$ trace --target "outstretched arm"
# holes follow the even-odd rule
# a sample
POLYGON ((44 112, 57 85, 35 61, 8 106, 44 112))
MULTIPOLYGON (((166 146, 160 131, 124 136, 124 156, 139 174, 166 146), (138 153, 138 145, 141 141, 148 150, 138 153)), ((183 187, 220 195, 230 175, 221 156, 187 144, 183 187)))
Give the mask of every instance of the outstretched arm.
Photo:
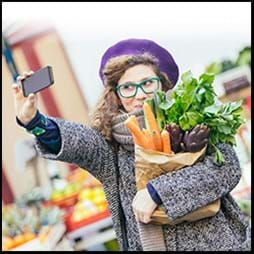
MULTIPOLYGON (((42 136, 37 136, 36 141, 36 147, 39 153, 45 158, 58 160, 75 164, 90 171, 95 177, 99 178, 99 176, 103 177, 105 170, 109 168, 107 165, 115 162, 115 157, 113 149, 99 132, 83 125, 51 117, 44 119, 51 121, 53 130, 57 134, 52 136, 50 129, 47 133, 43 133, 42 136)), ((23 127, 28 125, 35 119, 38 112, 37 103, 38 105, 38 99, 36 94, 31 94, 27 97, 24 97, 20 86, 16 83, 12 85, 13 91, 16 117, 22 123, 23 127)), ((18 77, 19 81, 29 76, 34 72, 24 72, 23 75, 18 77)), ((33 129, 33 127, 29 126, 33 129)))
POLYGON ((75 164, 82 168, 86 169, 96 176, 103 173, 106 168, 105 165, 110 163, 114 163, 115 157, 113 149, 99 132, 91 128, 78 123, 72 122, 57 118, 49 117, 49 119, 55 123, 58 127, 60 132, 61 140, 61 146, 59 151, 57 154, 51 153, 37 138, 36 143, 36 147, 38 151, 44 158, 63 161, 75 164))

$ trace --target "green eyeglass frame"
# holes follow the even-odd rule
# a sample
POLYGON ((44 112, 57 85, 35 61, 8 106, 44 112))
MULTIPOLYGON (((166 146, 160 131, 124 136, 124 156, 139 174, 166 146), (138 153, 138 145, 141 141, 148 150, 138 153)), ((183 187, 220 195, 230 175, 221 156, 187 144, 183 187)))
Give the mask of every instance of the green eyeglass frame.
POLYGON ((160 78, 158 77, 153 77, 146 79, 139 83, 126 83, 117 85, 115 89, 116 91, 121 97, 126 98, 131 98, 136 96, 138 89, 138 88, 142 88, 140 89, 146 94, 151 94, 155 92, 159 87, 160 78), (125 86, 127 85, 131 85, 136 87, 136 89, 134 94, 130 96, 123 96, 121 93, 121 87, 125 86), (143 87, 143 86, 147 81, 151 81, 152 80, 156 80, 157 82, 157 88, 150 92, 146 92, 143 87))

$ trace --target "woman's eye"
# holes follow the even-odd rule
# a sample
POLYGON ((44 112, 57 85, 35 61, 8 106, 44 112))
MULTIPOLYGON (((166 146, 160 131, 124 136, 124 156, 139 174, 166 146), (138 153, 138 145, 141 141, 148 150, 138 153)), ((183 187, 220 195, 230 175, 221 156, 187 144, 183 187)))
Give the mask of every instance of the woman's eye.
POLYGON ((135 87, 134 86, 130 84, 127 84, 123 86, 122 89, 127 90, 131 90, 135 87))
POLYGON ((147 80, 148 81, 144 81, 146 82, 142 84, 145 86, 148 86, 152 84, 152 81, 151 80, 147 80))

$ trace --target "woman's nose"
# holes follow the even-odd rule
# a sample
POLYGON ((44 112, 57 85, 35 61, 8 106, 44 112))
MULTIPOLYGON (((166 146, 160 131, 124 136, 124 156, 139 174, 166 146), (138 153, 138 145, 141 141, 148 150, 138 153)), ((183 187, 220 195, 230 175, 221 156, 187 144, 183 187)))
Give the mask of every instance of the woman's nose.
POLYGON ((136 96, 134 97, 137 99, 142 99, 147 97, 147 96, 140 87, 138 87, 136 96))

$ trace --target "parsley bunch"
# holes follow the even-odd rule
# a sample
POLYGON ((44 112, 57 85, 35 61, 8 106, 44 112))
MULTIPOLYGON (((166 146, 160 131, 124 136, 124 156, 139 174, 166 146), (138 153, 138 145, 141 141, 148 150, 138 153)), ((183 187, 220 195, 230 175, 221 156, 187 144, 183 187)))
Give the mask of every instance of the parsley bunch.
POLYGON ((219 102, 217 98, 212 84, 214 80, 214 74, 204 73, 197 79, 194 78, 190 70, 181 75, 181 83, 169 95, 162 91, 156 91, 155 97, 163 98, 157 106, 164 112, 164 120, 160 114, 160 122, 164 122, 163 126, 172 123, 176 123, 185 131, 190 130, 200 123, 207 125, 210 129, 210 135, 208 144, 209 148, 214 147, 215 151, 215 162, 220 163, 224 163, 224 158, 217 146, 218 143, 224 143, 236 146, 235 135, 238 129, 244 121, 241 114, 242 110, 242 100, 231 102, 224 104, 219 102))

